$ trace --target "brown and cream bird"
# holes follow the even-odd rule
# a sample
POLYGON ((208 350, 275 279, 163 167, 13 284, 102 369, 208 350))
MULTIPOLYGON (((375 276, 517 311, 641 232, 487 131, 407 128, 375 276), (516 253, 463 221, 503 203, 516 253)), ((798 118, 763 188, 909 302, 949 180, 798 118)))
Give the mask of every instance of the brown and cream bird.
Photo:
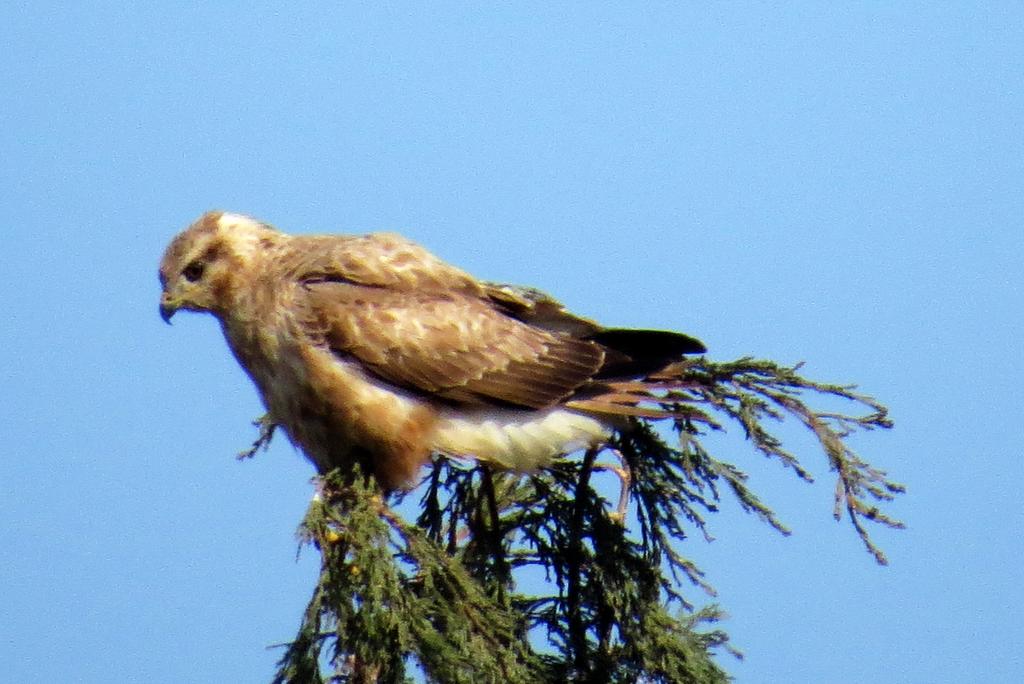
POLYGON ((603 445, 628 416, 669 417, 657 400, 667 382, 650 378, 691 354, 705 352, 702 342, 675 332, 605 328, 568 312, 557 302, 536 290, 481 282, 397 234, 343 235, 289 235, 238 213, 209 212, 172 240, 160 264, 161 314, 166 322, 180 309, 212 313, 220 322, 230 349, 257 386, 271 421, 282 427, 322 473, 359 463, 389 489, 412 485, 419 468, 435 453, 476 459, 512 469, 529 471, 573 450, 603 445))

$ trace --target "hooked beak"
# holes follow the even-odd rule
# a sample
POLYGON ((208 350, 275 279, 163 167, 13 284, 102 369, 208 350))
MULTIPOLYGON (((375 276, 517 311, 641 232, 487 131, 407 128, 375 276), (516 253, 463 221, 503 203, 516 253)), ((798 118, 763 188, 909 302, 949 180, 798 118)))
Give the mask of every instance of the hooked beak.
POLYGON ((164 322, 171 325, 171 319, 180 307, 180 302, 179 302, 166 292, 164 292, 161 297, 160 306, 160 315, 164 322))

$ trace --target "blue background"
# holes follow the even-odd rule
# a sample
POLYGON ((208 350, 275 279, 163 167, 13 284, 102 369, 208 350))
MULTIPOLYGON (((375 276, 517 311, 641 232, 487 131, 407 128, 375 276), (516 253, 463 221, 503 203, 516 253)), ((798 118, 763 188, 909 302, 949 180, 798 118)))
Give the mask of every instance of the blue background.
POLYGON ((910 525, 906 532, 875 531, 893 565, 877 568, 849 527, 831 520, 832 481, 824 459, 798 429, 785 432, 819 481, 811 487, 746 448, 736 430, 721 456, 741 465, 796 534, 784 539, 730 505, 712 520, 715 543, 694 539, 682 549, 709 573, 745 661, 719 660, 741 682, 1015 682, 1021 680, 1022 453, 1021 371, 1024 150, 1024 11, 1018 3, 822 3, 697 5, 580 3, 233 5, 70 3, 62 9, 8 1, 0 11, 0 304, 0 658, 8 681, 155 682, 267 681, 281 652, 264 648, 292 638, 318 569, 315 552, 295 560, 294 530, 310 497, 312 468, 282 439, 251 463, 232 458, 255 436, 248 422, 262 412, 255 391, 227 351, 212 317, 181 316, 170 329, 158 319, 156 265, 168 239, 207 208, 249 213, 291 232, 400 231, 480 277, 542 286, 579 312, 613 325, 681 329, 704 339, 716 360, 750 355, 806 364, 812 378, 856 383, 891 406, 898 429, 856 439, 863 455, 910 486, 891 511, 910 525))

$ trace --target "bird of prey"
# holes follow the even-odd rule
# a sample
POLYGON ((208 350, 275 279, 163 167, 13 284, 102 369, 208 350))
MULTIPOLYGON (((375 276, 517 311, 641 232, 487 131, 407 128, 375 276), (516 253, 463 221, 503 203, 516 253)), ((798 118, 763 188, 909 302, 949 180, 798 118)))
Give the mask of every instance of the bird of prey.
POLYGON ((289 235, 245 215, 209 211, 171 241, 158 269, 162 290, 159 312, 167 323, 178 309, 211 313, 219 320, 229 347, 257 387, 271 420, 307 455, 321 473, 358 464, 389 490, 413 485, 418 468, 436 454, 472 458, 508 469, 530 471, 574 450, 601 446, 634 415, 655 418, 673 415, 658 399, 673 365, 706 349, 700 341, 676 332, 607 328, 566 311, 558 302, 536 290, 480 281, 397 234, 343 235, 289 235))

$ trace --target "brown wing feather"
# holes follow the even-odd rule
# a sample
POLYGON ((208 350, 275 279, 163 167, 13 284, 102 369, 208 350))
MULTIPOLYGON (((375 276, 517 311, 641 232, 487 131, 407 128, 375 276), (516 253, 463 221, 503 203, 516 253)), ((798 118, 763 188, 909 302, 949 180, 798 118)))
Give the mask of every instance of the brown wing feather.
POLYGON ((288 256, 278 263, 286 279, 300 283, 298 309, 302 310, 307 335, 342 356, 353 357, 378 376, 390 383, 460 404, 513 406, 540 409, 572 397, 583 388, 592 402, 592 379, 641 377, 679 359, 684 354, 704 351, 702 343, 679 333, 607 329, 571 313, 550 296, 531 288, 482 283, 397 234, 380 233, 364 236, 303 236, 292 238, 288 256))
POLYGON ((558 301, 549 295, 535 288, 495 283, 483 283, 486 297, 503 312, 531 325, 555 332, 563 332, 577 338, 582 338, 602 330, 602 326, 593 321, 576 315, 570 312, 558 301))
POLYGON ((445 293, 363 286, 338 280, 307 283, 303 289, 309 316, 309 330, 339 355, 355 357, 375 374, 393 384, 434 395, 456 403, 508 405, 536 409, 546 407, 565 399, 597 373, 605 356, 599 344, 536 328, 500 313, 481 300, 458 292, 445 293))
POLYGON ((441 260, 419 245, 393 233, 375 233, 360 236, 314 235, 293 237, 290 247, 290 258, 281 267, 286 277, 294 281, 330 280, 395 290, 442 293, 457 292, 478 296, 483 294, 483 287, 469 274, 441 260))

